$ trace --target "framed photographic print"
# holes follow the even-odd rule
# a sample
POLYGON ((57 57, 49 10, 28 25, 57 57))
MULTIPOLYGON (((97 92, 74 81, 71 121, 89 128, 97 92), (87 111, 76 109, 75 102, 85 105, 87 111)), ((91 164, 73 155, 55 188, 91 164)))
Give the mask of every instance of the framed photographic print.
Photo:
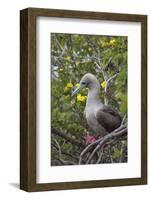
POLYGON ((20 188, 26 191, 36 191, 72 189, 147 184, 147 15, 142 15, 110 13, 32 8, 28 8, 20 11, 20 101, 20 130, 20 188))

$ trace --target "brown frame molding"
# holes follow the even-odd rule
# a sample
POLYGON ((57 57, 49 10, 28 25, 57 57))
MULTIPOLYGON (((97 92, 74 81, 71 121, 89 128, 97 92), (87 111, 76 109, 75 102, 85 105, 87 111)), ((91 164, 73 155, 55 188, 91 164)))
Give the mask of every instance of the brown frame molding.
POLYGON ((136 185, 147 184, 147 15, 123 14, 115 13, 93 12, 82 11, 62 10, 49 9, 33 8, 28 8, 20 11, 20 188, 26 191, 38 191, 55 190, 70 189, 93 188, 115 186, 136 185), (131 22, 140 22, 141 24, 141 93, 141 178, 116 179, 110 180, 96 180, 60 183, 51 183, 37 184, 36 181, 36 17, 39 16, 51 17, 74 18, 96 20, 126 21, 131 22))

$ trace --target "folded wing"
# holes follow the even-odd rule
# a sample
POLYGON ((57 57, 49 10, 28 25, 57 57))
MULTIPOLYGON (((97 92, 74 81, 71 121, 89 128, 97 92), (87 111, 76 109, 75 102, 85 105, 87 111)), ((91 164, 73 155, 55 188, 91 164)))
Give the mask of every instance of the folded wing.
POLYGON ((114 130, 120 126, 121 124, 121 118, 119 114, 117 113, 119 112, 117 112, 111 108, 107 106, 104 106, 104 108, 97 111, 96 114, 96 118, 99 123, 108 131, 106 132, 110 132, 114 130))

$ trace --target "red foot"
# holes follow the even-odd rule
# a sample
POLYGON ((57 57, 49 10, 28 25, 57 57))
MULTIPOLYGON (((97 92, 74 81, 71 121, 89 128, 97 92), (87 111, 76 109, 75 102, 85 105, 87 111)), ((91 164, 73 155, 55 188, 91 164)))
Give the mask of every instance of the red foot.
POLYGON ((86 146, 88 144, 90 144, 96 141, 96 138, 93 136, 88 135, 86 136, 85 137, 85 142, 86 146))

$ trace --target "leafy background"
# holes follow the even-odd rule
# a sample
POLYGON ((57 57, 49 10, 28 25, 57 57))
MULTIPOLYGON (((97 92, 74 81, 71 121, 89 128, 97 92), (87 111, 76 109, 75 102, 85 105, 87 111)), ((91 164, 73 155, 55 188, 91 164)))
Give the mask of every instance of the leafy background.
MULTIPOLYGON (((85 136, 90 133, 90 131, 83 116, 83 111, 85 106, 87 95, 87 89, 83 89, 76 97, 72 98, 71 95, 72 91, 77 87, 82 76, 88 72, 94 74, 98 79, 100 83, 100 99, 104 104, 108 104, 118 111, 123 118, 124 116, 127 121, 127 45, 127 36, 115 36, 93 35, 71 34, 51 33, 51 127, 52 131, 51 136, 51 165, 55 166, 58 165, 64 165, 77 164, 78 162, 79 156, 85 145, 85 136)), ((127 138, 125 138, 114 145, 110 145, 104 149, 103 157, 99 163, 127 162, 127 138)))

